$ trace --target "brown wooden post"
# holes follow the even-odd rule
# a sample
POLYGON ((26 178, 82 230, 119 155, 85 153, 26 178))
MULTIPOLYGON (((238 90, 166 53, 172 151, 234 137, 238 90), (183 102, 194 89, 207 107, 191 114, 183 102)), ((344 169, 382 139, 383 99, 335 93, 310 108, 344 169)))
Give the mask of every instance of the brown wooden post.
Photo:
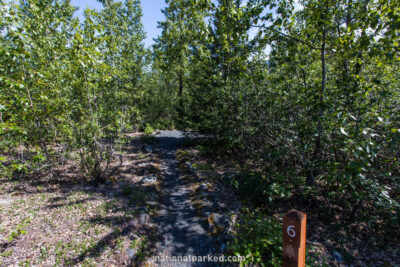
POLYGON ((306 214, 295 210, 291 210, 284 216, 283 221, 283 267, 305 267, 305 252, 306 230, 306 214))

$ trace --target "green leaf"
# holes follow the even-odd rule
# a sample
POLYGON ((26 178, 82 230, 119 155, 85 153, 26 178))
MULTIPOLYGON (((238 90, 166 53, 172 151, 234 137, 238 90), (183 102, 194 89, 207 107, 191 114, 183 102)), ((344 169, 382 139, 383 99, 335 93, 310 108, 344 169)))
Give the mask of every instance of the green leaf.
POLYGON ((350 136, 348 134, 342 126, 340 129, 340 130, 343 135, 348 136, 350 136))

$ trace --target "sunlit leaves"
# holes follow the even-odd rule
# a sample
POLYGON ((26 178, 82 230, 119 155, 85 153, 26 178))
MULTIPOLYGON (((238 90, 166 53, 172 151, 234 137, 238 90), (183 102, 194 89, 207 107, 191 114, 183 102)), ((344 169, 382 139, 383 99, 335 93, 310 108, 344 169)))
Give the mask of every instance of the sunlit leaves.
POLYGON ((6 90, 0 90, 2 110, 1 122, 5 125, 14 125, 21 131, 14 135, 12 127, 4 127, 1 134, 11 141, 25 146, 39 148, 36 153, 43 153, 48 166, 54 164, 49 147, 61 142, 71 149, 83 149, 82 163, 93 162, 90 173, 97 176, 98 170, 95 165, 102 161, 101 153, 105 153, 99 146, 99 140, 108 135, 114 135, 122 125, 127 125, 129 121, 122 121, 118 119, 121 110, 128 110, 137 98, 135 94, 135 88, 141 74, 144 51, 142 43, 144 35, 141 23, 141 10, 139 1, 131 0, 123 3, 116 1, 106 1, 103 11, 86 10, 84 23, 80 24, 79 19, 74 16, 76 9, 67 1, 39 1, 21 1, 19 5, 9 4, 7 20, 0 20, 2 29, 0 55, 2 72, 0 86, 6 90))

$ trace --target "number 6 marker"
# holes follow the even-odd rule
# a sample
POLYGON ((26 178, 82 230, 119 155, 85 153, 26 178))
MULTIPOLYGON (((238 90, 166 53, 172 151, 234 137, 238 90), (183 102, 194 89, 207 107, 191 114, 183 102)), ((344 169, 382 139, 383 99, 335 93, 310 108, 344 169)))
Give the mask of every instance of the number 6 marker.
POLYGON ((295 210, 291 210, 284 216, 283 221, 283 267, 305 267, 305 251, 306 229, 306 214, 295 210))
POLYGON ((293 237, 292 238, 296 236, 296 233, 294 229, 296 227, 293 225, 291 225, 287 227, 287 235, 288 233, 289 237, 293 237))

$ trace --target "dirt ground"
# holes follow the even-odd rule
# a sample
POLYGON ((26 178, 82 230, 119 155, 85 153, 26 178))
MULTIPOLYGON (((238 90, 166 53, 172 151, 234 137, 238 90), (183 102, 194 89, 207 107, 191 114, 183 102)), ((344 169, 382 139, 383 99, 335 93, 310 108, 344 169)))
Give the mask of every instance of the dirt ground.
POLYGON ((69 265, 92 266, 118 266, 130 264, 129 253, 135 252, 137 260, 143 260, 148 254, 152 253, 151 244, 155 234, 153 226, 146 220, 152 211, 157 208, 157 199, 159 190, 156 183, 149 185, 144 185, 139 182, 147 175, 157 175, 160 171, 160 165, 157 155, 144 150, 134 142, 130 142, 136 138, 131 136, 127 145, 121 153, 123 160, 121 165, 118 157, 113 163, 113 167, 117 169, 116 175, 110 178, 106 184, 99 186, 90 185, 81 176, 77 161, 70 160, 64 165, 56 167, 54 178, 50 179, 39 174, 29 175, 20 179, 8 180, 1 177, 0 186, 0 266, 62 266, 69 265))

